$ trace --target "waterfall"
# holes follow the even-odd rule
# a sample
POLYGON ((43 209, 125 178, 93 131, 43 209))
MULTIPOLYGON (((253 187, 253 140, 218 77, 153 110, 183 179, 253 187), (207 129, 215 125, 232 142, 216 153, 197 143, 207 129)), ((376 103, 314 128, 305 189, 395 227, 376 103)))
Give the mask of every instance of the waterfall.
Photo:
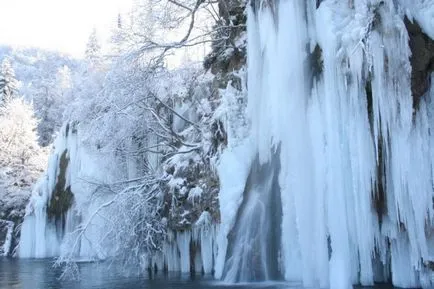
POLYGON ((14 223, 11 221, 4 220, 0 219, 0 225, 2 225, 1 231, 6 231, 5 237, 2 248, 0 250, 0 255, 4 256, 8 256, 11 252, 12 239, 13 237, 14 223))
MULTIPOLYGON (((403 1, 336 1, 282 0, 278 1, 252 1, 248 7, 248 107, 251 126, 250 145, 238 147, 252 157, 246 164, 251 175, 246 179, 237 175, 236 190, 225 186, 232 177, 222 172, 221 204, 222 216, 229 204, 238 204, 238 215, 222 220, 221 228, 227 228, 219 240, 219 260, 226 260, 217 264, 216 276, 232 282, 272 279, 279 275, 267 274, 271 267, 274 273, 281 272, 286 280, 299 282, 306 287, 352 288, 352 284, 372 285, 376 281, 390 281, 398 287, 433 287, 431 268, 434 260, 433 155, 433 88, 414 102, 412 92, 409 38, 404 21, 403 1), (281 201, 281 214, 276 214, 264 224, 266 202, 272 202, 277 192, 281 201), (269 262, 268 252, 279 255, 272 266, 269 262), (268 222, 281 232, 272 235, 268 222), (243 194, 239 188, 239 182, 246 183, 243 194), (280 171, 269 165, 280 162, 280 171)), ((229 151, 222 159, 226 168, 232 163, 224 159, 234 153, 229 151)), ((237 166, 241 163, 233 157, 232 164, 237 166)), ((416 13, 418 19, 430 13, 416 13)))
POLYGON ((280 190, 278 182, 279 164, 278 155, 276 155, 270 163, 261 165, 257 159, 253 164, 249 175, 244 193, 244 201, 239 211, 232 233, 229 237, 228 260, 226 264, 224 279, 229 282, 238 281, 245 282, 252 281, 275 280, 280 278, 278 259, 280 251, 280 221, 281 217, 280 196, 280 190))

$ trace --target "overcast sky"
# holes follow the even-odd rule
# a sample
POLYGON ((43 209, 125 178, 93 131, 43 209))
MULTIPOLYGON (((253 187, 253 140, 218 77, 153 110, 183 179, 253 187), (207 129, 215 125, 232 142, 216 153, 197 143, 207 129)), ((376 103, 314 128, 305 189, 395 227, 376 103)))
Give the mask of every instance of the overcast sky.
POLYGON ((90 33, 95 26, 101 38, 107 38, 119 12, 124 13, 128 11, 131 5, 131 0, 1 0, 0 25, 0 44, 6 44, 24 46, 34 46, 68 53, 80 58, 83 55, 86 43, 90 33))

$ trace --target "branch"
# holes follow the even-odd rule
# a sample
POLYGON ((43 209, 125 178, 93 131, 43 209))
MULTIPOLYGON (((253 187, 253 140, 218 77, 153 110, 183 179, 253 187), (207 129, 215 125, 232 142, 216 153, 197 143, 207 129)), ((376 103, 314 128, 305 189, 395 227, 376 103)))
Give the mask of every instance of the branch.
POLYGON ((157 100, 166 108, 181 119, 190 124, 195 128, 199 130, 200 132, 200 129, 198 125, 187 119, 178 113, 173 109, 161 100, 157 95, 152 93, 151 95, 157 100))
POLYGON ((183 4, 178 2, 179 1, 172 0, 168 0, 169 2, 174 4, 187 10, 191 12, 192 12, 192 9, 188 7, 183 4))

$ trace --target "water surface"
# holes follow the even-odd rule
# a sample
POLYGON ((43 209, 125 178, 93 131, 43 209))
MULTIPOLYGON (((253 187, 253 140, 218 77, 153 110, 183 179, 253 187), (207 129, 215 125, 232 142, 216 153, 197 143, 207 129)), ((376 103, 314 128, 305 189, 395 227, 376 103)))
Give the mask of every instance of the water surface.
MULTIPOLYGON (((12 259, 0 258, 0 289, 49 289, 53 288, 78 289, 76 288, 85 289, 97 288, 106 289, 194 289, 244 289, 250 288, 267 289, 275 289, 286 288, 299 289, 300 287, 285 283, 270 282, 257 284, 227 285, 213 280, 211 276, 172 274, 159 274, 155 275, 150 278, 149 274, 142 274, 141 276, 129 274, 117 269, 113 265, 109 267, 107 264, 83 263, 79 264, 80 280, 60 280, 59 278, 62 272, 61 268, 54 268, 52 260, 34 260, 12 259)), ((387 289, 392 288, 387 286, 378 286, 370 288, 387 289)))

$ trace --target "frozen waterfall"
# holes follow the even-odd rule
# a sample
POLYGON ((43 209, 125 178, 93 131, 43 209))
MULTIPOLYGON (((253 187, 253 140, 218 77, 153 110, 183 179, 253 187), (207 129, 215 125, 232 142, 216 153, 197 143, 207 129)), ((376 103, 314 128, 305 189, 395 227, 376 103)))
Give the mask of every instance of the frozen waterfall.
MULTIPOLYGON (((282 0, 278 1, 251 1, 248 10, 248 87, 249 116, 252 122, 249 155, 259 155, 259 162, 244 162, 254 170, 272 163, 276 149, 280 146, 280 171, 269 170, 269 178, 257 178, 262 184, 251 190, 249 178, 244 192, 222 187, 220 199, 240 203, 238 215, 222 221, 222 228, 231 227, 220 240, 220 246, 226 253, 226 262, 217 264, 216 275, 228 281, 256 280, 259 272, 246 265, 258 262, 264 265, 254 265, 263 273, 267 271, 268 257, 262 254, 263 249, 272 247, 268 240, 270 225, 262 225, 261 207, 275 197, 269 183, 273 173, 279 173, 278 178, 282 214, 268 223, 280 230, 279 267, 285 279, 300 282, 307 287, 351 288, 353 284, 371 285, 377 281, 392 281, 396 287, 430 287, 434 285, 430 267, 434 260, 433 159, 433 103, 434 89, 425 93, 416 107, 413 102, 411 88, 411 74, 409 38, 404 22, 404 16, 410 17, 406 1, 351 0, 347 1, 282 0)), ((423 14, 433 20, 434 5, 432 1, 415 1, 413 10, 423 6, 429 12, 413 13, 421 19, 423 14)), ((230 182, 224 174, 221 183, 230 182)), ((260 279, 273 277, 262 274, 260 279)))

